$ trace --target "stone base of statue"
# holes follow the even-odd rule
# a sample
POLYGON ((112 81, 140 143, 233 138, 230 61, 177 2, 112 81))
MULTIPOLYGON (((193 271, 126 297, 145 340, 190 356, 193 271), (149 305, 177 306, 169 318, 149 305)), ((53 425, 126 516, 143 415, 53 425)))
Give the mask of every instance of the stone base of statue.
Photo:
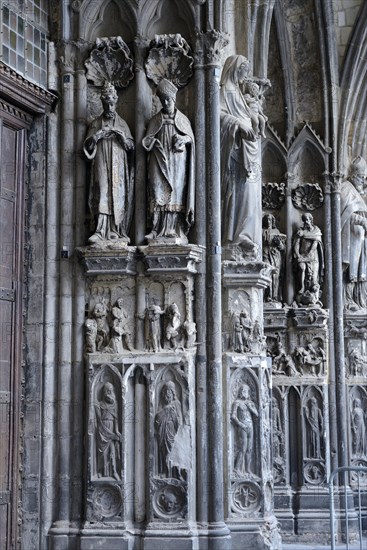
POLYGON ((103 245, 94 245, 77 248, 76 251, 85 270, 86 275, 91 275, 121 273, 133 275, 136 273, 136 254, 137 248, 133 246, 128 246, 127 242, 121 239, 110 241, 103 241, 103 245))

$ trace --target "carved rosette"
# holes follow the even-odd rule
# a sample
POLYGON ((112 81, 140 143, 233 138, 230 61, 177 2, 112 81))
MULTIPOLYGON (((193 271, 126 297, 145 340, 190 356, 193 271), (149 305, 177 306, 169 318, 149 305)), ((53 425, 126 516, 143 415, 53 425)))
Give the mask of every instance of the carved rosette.
POLYGON ((186 517, 187 513, 187 483, 174 479, 165 480, 155 479, 153 482, 154 489, 153 500, 153 509, 155 517, 165 520, 177 519, 186 517))
POLYGON ((194 62, 190 48, 185 39, 179 34, 171 35, 156 35, 154 39, 151 43, 151 46, 145 66, 147 77, 152 80, 157 85, 164 78, 172 82, 178 89, 186 86, 193 73, 192 67, 194 62))
POLYGON ((89 57, 85 63, 87 71, 86 77, 97 86, 102 86, 107 82, 111 83, 117 88, 127 87, 129 83, 134 77, 133 66, 133 61, 130 50, 120 36, 107 38, 98 38, 94 47, 91 52, 89 57))
POLYGON ((282 207, 285 201, 285 183, 281 182, 282 183, 272 182, 268 182, 262 184, 262 205, 264 209, 273 209, 271 210, 279 209, 282 207))
POLYGON ((96 487, 93 492, 91 498, 93 509, 94 520, 100 521, 107 520, 111 520, 112 518, 116 518, 120 515, 123 505, 121 488, 117 485, 110 485, 104 484, 96 487))
POLYGON ((232 512, 236 515, 245 516, 251 513, 251 515, 260 509, 261 503, 261 489, 257 483, 247 481, 245 482, 238 482, 233 485, 231 503, 232 512))
POLYGON ((311 183, 306 183, 296 187, 292 192, 292 201, 294 206, 299 209, 312 211, 322 206, 324 199, 323 191, 318 183, 313 184, 311 183))

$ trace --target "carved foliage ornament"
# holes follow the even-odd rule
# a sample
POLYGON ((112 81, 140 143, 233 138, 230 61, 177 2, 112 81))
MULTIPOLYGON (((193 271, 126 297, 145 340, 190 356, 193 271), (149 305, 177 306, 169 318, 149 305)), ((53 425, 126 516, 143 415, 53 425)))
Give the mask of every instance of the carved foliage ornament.
POLYGON ((91 51, 89 59, 84 63, 87 70, 87 79, 91 81, 97 86, 102 86, 107 82, 111 83, 117 88, 126 87, 132 79, 134 75, 133 68, 133 60, 129 49, 121 37, 102 38, 97 38, 94 49, 91 51))
POLYGON ((272 182, 263 183, 262 188, 262 205, 264 209, 280 209, 284 203, 285 199, 285 183, 281 182, 282 183, 272 182))
POLYGON ((178 88, 182 88, 187 84, 193 73, 192 68, 194 60, 191 54, 190 48, 185 39, 179 34, 173 35, 156 35, 154 39, 151 43, 151 48, 145 65, 147 77, 152 80, 157 85, 164 78, 170 81, 178 88))
POLYGON ((294 206, 299 209, 304 209, 312 211, 322 206, 324 199, 323 192, 319 184, 305 183, 305 184, 297 186, 297 188, 292 191, 292 201, 294 206))

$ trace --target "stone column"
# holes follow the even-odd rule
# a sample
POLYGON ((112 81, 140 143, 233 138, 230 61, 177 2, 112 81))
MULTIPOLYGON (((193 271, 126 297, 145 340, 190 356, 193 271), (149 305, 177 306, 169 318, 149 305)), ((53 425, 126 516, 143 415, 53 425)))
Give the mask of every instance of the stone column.
POLYGON ((341 243, 341 222, 340 199, 341 183, 343 179, 342 174, 335 172, 332 176, 331 209, 333 260, 333 277, 334 299, 334 332, 335 354, 336 408, 339 446, 338 447, 338 466, 341 467, 347 466, 348 457, 347 454, 347 435, 348 431, 346 401, 346 390, 345 379, 346 375, 345 362, 344 337, 343 306, 342 254, 341 243))
MULTIPOLYGON (((207 423, 202 421, 207 415, 207 371, 206 338, 206 265, 203 261, 198 267, 198 271, 195 281, 195 315, 197 330, 196 381, 196 422, 197 452, 197 522, 208 522, 208 473, 207 423)), ((206 136, 205 125, 206 120, 205 107, 205 78, 204 55, 204 39, 202 34, 198 33, 196 37, 194 57, 195 61, 194 69, 195 87, 195 128, 196 150, 196 182, 204 182, 206 178, 206 164, 201 160, 205 158, 205 140, 206 136)), ((204 185, 196 185, 196 220, 194 228, 194 242, 206 248, 206 190, 204 185)))
POLYGON ((223 397, 221 327, 222 304, 221 299, 221 186, 220 175, 220 113, 219 90, 220 68, 220 51, 229 43, 223 34, 214 30, 210 30, 204 36, 206 48, 207 140, 207 176, 206 180, 207 248, 206 264, 207 268, 207 348, 208 398, 207 402, 208 412, 208 438, 209 490, 209 511, 208 515, 210 546, 213 550, 223 550, 230 547, 230 538, 228 529, 224 521, 223 447, 223 397))
POLYGON ((65 42, 60 53, 61 79, 61 131, 60 150, 61 156, 60 179, 60 192, 59 203, 60 207, 59 222, 60 231, 59 236, 60 249, 59 254, 63 251, 63 256, 60 262, 60 270, 58 336, 58 396, 57 429, 59 440, 58 450, 56 518, 50 533, 52 534, 52 548, 62 550, 70 548, 70 536, 72 531, 70 524, 71 503, 72 499, 70 474, 71 470, 71 433, 73 402, 72 379, 72 341, 73 305, 73 265, 69 257, 74 245, 73 225, 74 221, 74 178, 75 148, 74 137, 75 123, 74 119, 75 79, 75 45, 71 42, 65 42))

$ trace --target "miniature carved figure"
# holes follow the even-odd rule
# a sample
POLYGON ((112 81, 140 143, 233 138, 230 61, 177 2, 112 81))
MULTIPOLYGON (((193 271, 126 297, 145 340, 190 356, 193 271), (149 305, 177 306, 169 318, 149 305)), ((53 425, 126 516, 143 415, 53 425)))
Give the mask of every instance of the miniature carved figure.
POLYGON ((239 320, 242 327, 242 339, 243 343, 244 351, 249 351, 250 348, 249 345, 253 327, 252 326, 252 322, 249 315, 246 310, 244 310, 240 312, 239 316, 239 320))
POLYGON ((156 352, 161 351, 162 347, 162 323, 161 316, 166 312, 156 304, 152 304, 146 308, 145 318, 146 338, 147 347, 148 351, 156 352))
POLYGON ((277 400, 274 397, 272 400, 272 435, 273 461, 278 462, 280 458, 282 463, 282 444, 283 432, 280 411, 277 400))
POLYGON ((266 124, 268 117, 263 113, 261 101, 260 87, 256 82, 252 81, 247 81, 243 88, 243 95, 246 102, 249 108, 252 125, 255 135, 264 137, 266 137, 265 130, 266 124))
POLYGON ((353 348, 349 354, 349 360, 350 374, 353 376, 363 376, 367 365, 367 360, 360 352, 357 348, 353 348))
POLYGON ((321 445, 323 430, 323 417, 322 412, 319 407, 317 398, 314 396, 309 399, 308 404, 304 407, 305 415, 307 422, 308 427, 307 432, 307 437, 308 447, 307 456, 310 458, 321 458, 321 445))
POLYGON ((131 337, 131 333, 128 327, 128 317, 126 312, 123 306, 123 299, 119 298, 116 303, 111 312, 112 316, 111 331, 111 337, 109 347, 113 353, 122 353, 125 348, 130 351, 132 350, 131 337))
POLYGON ((306 375, 308 367, 310 370, 310 374, 314 376, 322 376, 323 364, 326 358, 325 350, 319 345, 316 349, 312 343, 308 343, 304 348, 304 346, 300 346, 295 349, 294 356, 299 367, 302 373, 306 375))
POLYGON ((89 239, 90 244, 106 240, 122 239, 129 243, 127 234, 130 224, 133 207, 133 156, 134 142, 127 123, 116 113, 117 93, 112 84, 106 84, 101 94, 101 98, 103 106, 103 114, 91 122, 88 130, 83 149, 87 158, 92 161, 90 193, 89 194, 89 204, 92 216, 96 219, 96 231, 89 239))
POLYGON ((320 229, 313 224, 313 217, 310 213, 302 214, 302 224, 297 230, 294 242, 294 260, 296 265, 297 277, 297 286, 296 302, 300 305, 321 305, 320 300, 324 266, 322 236, 320 229))
POLYGON ((186 320, 183 325, 186 337, 186 348, 191 348, 195 345, 196 341, 196 335, 197 331, 196 330, 196 326, 195 322, 187 320, 186 320))
POLYGON ((95 304, 93 311, 93 315, 96 321, 97 330, 96 341, 96 350, 101 351, 108 345, 109 335, 109 328, 107 320, 107 307, 106 303, 103 298, 101 301, 95 304))
POLYGON ((353 454, 355 456, 366 456, 367 452, 367 441, 366 422, 365 413, 361 405, 361 398, 355 398, 353 402, 353 408, 351 412, 351 426, 352 432, 353 454))
POLYGON ((85 322, 85 332, 86 352, 89 353, 95 353, 96 351, 97 328, 97 324, 96 319, 88 318, 85 322))
POLYGON ((283 374, 289 376, 299 376, 299 374, 295 367, 292 357, 288 354, 287 354, 283 344, 279 338, 276 344, 276 348, 275 355, 272 360, 272 370, 273 374, 283 374))
POLYGON ((157 93, 163 108, 150 120, 145 138, 143 140, 143 146, 149 152, 148 167, 149 190, 150 196, 150 211, 152 215, 152 228, 150 234, 146 236, 148 240, 164 237, 178 239, 180 243, 187 243, 187 234, 194 221, 195 165, 195 156, 194 135, 188 118, 175 107, 177 89, 168 79, 162 79, 157 88, 157 93))
POLYGON ((253 450, 253 439, 254 433, 253 416, 258 417, 258 411, 250 396, 250 387, 246 384, 242 384, 238 390, 238 396, 232 405, 231 420, 236 429, 236 439, 235 437, 236 448, 234 460, 234 473, 240 476, 247 474, 252 474, 251 470, 253 450))
POLYGON ((253 353, 262 353, 266 348, 266 338, 263 333, 261 325, 258 319, 256 319, 253 324, 252 333, 250 340, 250 348, 253 353))
POLYGON ((232 318, 233 327, 232 346, 232 351, 238 353, 243 353, 244 351, 243 336, 243 327, 240 321, 240 319, 239 315, 235 314, 234 314, 232 318))
POLYGON ((169 380, 163 387, 161 391, 160 408, 155 417, 155 427, 158 449, 158 473, 164 477, 173 477, 176 472, 173 470, 177 469, 172 467, 170 459, 170 455, 175 439, 177 433, 183 421, 182 419, 181 404, 176 395, 175 383, 169 380))
POLYGON ((97 465, 97 472, 100 477, 113 477, 120 480, 120 476, 118 472, 120 456, 120 447, 121 435, 118 428, 118 410, 114 388, 111 382, 106 382, 103 387, 102 394, 102 398, 97 404, 95 408, 96 418, 97 465))
POLYGON ((282 270, 284 263, 285 242, 286 236, 280 233, 276 226, 275 217, 271 213, 263 216, 263 261, 271 265, 273 269, 270 286, 265 291, 265 300, 269 302, 282 302, 282 294, 280 282, 282 270))
POLYGON ((366 191, 366 178, 367 168, 365 160, 360 157, 356 157, 351 163, 349 175, 349 179, 342 183, 340 197, 342 240, 342 256, 344 276, 344 285, 345 307, 351 311, 361 309, 367 308, 367 205, 363 197, 366 191))
POLYGON ((180 337, 181 329, 181 316, 177 304, 174 303, 167 307, 166 314, 167 318, 166 331, 166 339, 172 349, 176 350, 178 346, 181 339, 180 337))
POLYGON ((254 258, 258 256, 261 236, 261 188, 257 184, 259 169, 259 143, 255 132, 252 127, 251 111, 240 88, 248 78, 250 65, 247 59, 240 55, 234 55, 227 58, 223 68, 220 85, 221 111, 221 176, 222 198, 222 244, 236 245, 240 247, 244 257, 254 258))

